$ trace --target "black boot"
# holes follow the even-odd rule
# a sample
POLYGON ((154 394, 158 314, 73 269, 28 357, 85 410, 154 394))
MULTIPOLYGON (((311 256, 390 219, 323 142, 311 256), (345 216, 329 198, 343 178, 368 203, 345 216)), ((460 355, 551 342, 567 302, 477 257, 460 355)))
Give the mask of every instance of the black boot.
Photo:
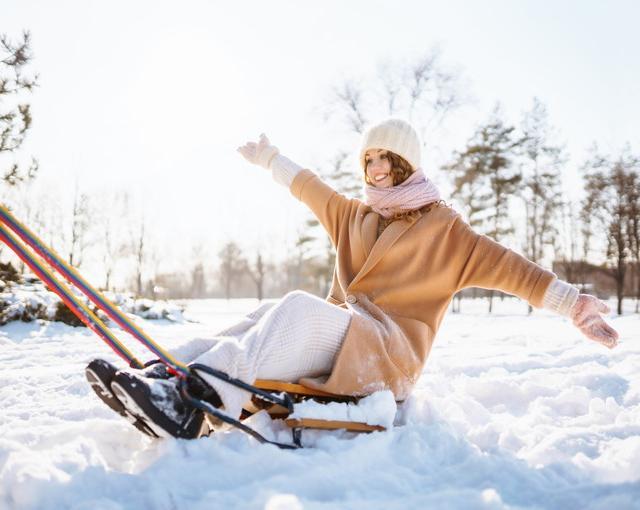
POLYGON ((123 370, 117 372, 111 383, 111 389, 116 398, 120 401, 127 411, 141 421, 159 437, 173 437, 187 439, 193 439, 209 434, 209 429, 203 412, 184 402, 178 391, 176 378, 162 379, 146 377, 136 370, 123 370))
POLYGON ((101 359, 94 359, 89 363, 85 369, 85 376, 91 387, 99 398, 110 408, 122 416, 126 418, 140 431, 152 437, 156 438, 159 436, 143 422, 136 417, 129 413, 122 403, 112 392, 110 385, 118 370, 113 364, 101 359))

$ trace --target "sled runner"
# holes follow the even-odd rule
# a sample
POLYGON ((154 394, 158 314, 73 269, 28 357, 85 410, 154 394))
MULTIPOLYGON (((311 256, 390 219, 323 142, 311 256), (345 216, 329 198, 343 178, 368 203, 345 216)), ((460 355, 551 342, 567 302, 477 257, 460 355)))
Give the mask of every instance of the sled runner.
MULTIPOLYGON (((384 429, 383 427, 353 422, 289 417, 294 411, 294 404, 310 398, 322 402, 356 402, 357 398, 334 395, 291 383, 260 380, 251 385, 201 364, 186 365, 173 357, 164 349, 156 343, 118 308, 80 276, 76 270, 67 263, 14 217, 5 206, 0 205, 0 238, 34 273, 49 289, 56 293, 75 315, 113 349, 130 367, 140 369, 144 366, 117 338, 97 315, 97 308, 144 345, 164 364, 172 375, 178 378, 178 388, 184 400, 196 408, 205 412, 212 422, 225 423, 244 431, 262 443, 270 443, 282 448, 294 449, 302 447, 300 438, 302 429, 309 428, 330 430, 343 429, 355 432, 370 432, 384 429), (189 382, 198 372, 202 372, 248 391, 253 395, 251 405, 244 412, 240 420, 236 420, 208 402, 191 394, 189 390, 189 382), (284 423, 292 429, 293 443, 289 444, 271 441, 241 421, 263 409, 267 410, 274 419, 284 419, 284 423), (76 296, 69 286, 55 276, 53 270, 87 297, 95 305, 93 310, 76 296)), ((92 384, 96 392, 100 395, 96 387, 92 384)))

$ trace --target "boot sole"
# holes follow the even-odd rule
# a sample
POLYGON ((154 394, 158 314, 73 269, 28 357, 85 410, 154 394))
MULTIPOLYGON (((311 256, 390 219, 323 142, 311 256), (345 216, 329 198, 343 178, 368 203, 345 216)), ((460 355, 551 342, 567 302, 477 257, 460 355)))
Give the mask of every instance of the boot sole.
POLYGON ((103 379, 107 375, 97 367, 92 367, 91 364, 85 370, 85 376, 95 394, 111 409, 126 419, 140 431, 149 436, 155 438, 160 437, 152 429, 148 427, 146 423, 140 420, 125 408, 127 407, 118 399, 107 385, 103 379))
POLYGON ((111 383, 111 389, 116 397, 133 417, 144 424, 148 428, 158 437, 171 437, 187 439, 195 439, 207 433, 203 430, 206 425, 206 420, 203 419, 198 431, 192 436, 186 436, 180 433, 179 429, 175 423, 169 420, 150 403, 148 396, 135 381, 132 381, 126 374, 122 373, 116 375, 114 379, 111 383))

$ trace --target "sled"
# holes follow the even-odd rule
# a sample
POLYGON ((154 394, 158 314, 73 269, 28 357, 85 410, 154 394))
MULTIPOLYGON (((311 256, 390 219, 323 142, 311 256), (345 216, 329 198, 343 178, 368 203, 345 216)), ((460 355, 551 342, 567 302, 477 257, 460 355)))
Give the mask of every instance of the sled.
POLYGON ((194 373, 202 372, 252 393, 251 401, 244 409, 240 420, 235 420, 209 404, 189 394, 186 380, 178 384, 183 398, 195 407, 202 409, 207 415, 214 429, 220 422, 226 423, 246 432, 263 443, 270 443, 282 448, 302 448, 301 437, 302 431, 306 429, 327 430, 344 430, 355 433, 367 433, 386 430, 383 426, 359 422, 310 418, 288 417, 294 413, 294 404, 310 399, 322 403, 336 402, 345 403, 357 403, 361 398, 329 393, 303 386, 299 384, 274 380, 257 380, 251 385, 229 376, 225 373, 201 364, 192 364, 190 367, 194 373), (273 420, 281 419, 285 425, 291 429, 293 444, 280 443, 268 440, 243 422, 248 418, 264 409, 273 420))
MULTIPOLYGON (((344 430, 351 432, 367 432, 382 431, 386 429, 379 425, 371 425, 360 422, 306 418, 288 418, 287 409, 277 405, 273 405, 266 411, 275 419, 281 418, 287 426, 295 431, 295 429, 344 430)), ((296 401, 311 399, 322 403, 335 402, 356 403, 359 399, 355 397, 333 394, 310 388, 294 383, 272 380, 256 380, 253 385, 266 391, 279 392, 286 392, 296 401)))
POLYGON ((133 368, 142 369, 145 365, 130 352, 97 315, 97 308, 151 351, 178 380, 178 388, 184 399, 192 405, 208 414, 212 419, 229 424, 249 434, 262 443, 270 443, 282 448, 301 448, 300 431, 306 428, 330 430, 343 429, 355 432, 369 432, 383 430, 383 427, 351 422, 289 417, 294 411, 294 403, 310 398, 323 402, 356 402, 356 398, 330 394, 295 384, 278 381, 257 381, 253 386, 224 373, 199 364, 188 365, 179 361, 149 337, 144 331, 103 295, 91 286, 81 275, 12 215, 5 206, 0 205, 0 238, 33 272, 51 291, 55 292, 76 316, 133 368), (292 429, 293 444, 270 441, 246 424, 229 416, 209 403, 190 394, 188 390, 188 381, 195 376, 195 371, 201 371, 250 392, 253 396, 250 408, 243 413, 245 418, 264 408, 275 419, 283 419, 285 424, 292 429), (67 284, 54 275, 54 271, 87 297, 94 306, 93 310, 79 299, 67 284))

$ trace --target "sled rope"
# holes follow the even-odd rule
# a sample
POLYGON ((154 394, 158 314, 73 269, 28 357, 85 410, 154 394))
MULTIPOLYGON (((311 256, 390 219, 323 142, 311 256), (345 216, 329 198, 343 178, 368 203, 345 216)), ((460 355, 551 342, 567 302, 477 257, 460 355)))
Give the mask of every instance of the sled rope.
POLYGON ((177 360, 155 342, 112 303, 85 280, 73 267, 68 264, 24 225, 17 220, 4 205, 0 205, 0 226, 2 230, 1 238, 34 272, 46 284, 58 295, 79 319, 95 332, 126 361, 136 368, 140 368, 144 365, 132 355, 117 339, 104 323, 75 296, 67 286, 57 280, 36 257, 25 249, 6 227, 10 229, 27 245, 69 282, 83 293, 92 302, 122 328, 143 344, 180 377, 187 377, 190 372, 188 366, 177 360))

